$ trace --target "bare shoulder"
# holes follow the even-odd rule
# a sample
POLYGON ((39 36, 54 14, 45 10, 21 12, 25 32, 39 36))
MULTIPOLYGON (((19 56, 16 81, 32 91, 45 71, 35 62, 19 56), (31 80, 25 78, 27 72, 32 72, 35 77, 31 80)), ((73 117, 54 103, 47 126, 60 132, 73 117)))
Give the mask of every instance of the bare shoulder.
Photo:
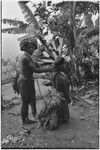
POLYGON ((29 61, 29 57, 27 55, 23 54, 20 58, 20 61, 23 61, 21 62, 25 61, 29 61))

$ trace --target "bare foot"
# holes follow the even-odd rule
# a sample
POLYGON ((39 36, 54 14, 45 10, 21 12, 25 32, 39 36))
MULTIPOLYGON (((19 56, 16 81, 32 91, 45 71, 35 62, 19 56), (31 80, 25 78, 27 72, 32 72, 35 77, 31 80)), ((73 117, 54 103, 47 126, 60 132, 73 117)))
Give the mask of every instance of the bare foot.
POLYGON ((38 124, 37 128, 38 130, 41 126, 41 123, 39 121, 38 124))
POLYGON ((36 121, 28 119, 26 119, 24 123, 23 121, 23 125, 27 124, 31 124, 36 122, 36 121))

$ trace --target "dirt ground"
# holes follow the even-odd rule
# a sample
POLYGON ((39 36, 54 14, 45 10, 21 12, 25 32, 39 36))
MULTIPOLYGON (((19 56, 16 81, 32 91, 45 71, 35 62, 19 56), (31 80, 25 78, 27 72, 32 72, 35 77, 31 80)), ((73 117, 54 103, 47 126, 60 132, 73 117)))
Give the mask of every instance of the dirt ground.
MULTIPOLYGON (((85 89, 86 91, 83 90, 80 94, 81 97, 84 97, 84 93, 87 100, 87 95, 91 93, 92 91, 92 96, 90 96, 89 103, 83 100, 76 100, 76 104, 73 100, 73 104, 69 104, 70 115, 70 119, 68 123, 64 123, 59 126, 58 129, 51 131, 46 130, 45 132, 42 128, 37 129, 37 123, 32 124, 27 126, 26 128, 31 130, 30 134, 27 135, 24 142, 10 142, 6 144, 2 144, 2 148, 27 148, 56 148, 78 148, 82 149, 82 148, 86 149, 90 148, 94 149, 95 148, 99 149, 99 110, 98 105, 99 107, 98 100, 99 102, 98 93, 97 95, 98 88, 92 86, 92 88, 89 88, 85 89)), ((11 86, 10 84, 8 85, 4 85, 2 88, 2 92, 4 95, 4 99, 8 99, 13 101, 13 104, 9 107, 5 108, 2 112, 1 117, 1 140, 2 140, 9 135, 13 135, 19 132, 23 131, 20 112, 21 103, 21 99, 15 94, 14 94, 11 86)), ((41 99, 37 101, 37 107, 38 113, 41 109, 43 104, 43 100, 41 99)), ((30 108, 29 111, 29 116, 32 120, 32 116, 30 108)))

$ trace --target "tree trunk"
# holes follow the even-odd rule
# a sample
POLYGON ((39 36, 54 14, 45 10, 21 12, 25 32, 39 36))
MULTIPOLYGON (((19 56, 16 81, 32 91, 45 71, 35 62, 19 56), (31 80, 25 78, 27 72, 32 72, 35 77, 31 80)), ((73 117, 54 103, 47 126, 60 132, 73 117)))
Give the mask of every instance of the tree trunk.
POLYGON ((76 25, 75 14, 75 10, 76 2, 73 2, 73 6, 71 10, 72 10, 71 13, 71 19, 73 28, 74 40, 75 41, 74 48, 74 53, 76 58, 76 62, 74 62, 74 65, 76 65, 75 70, 75 72, 74 72, 80 81, 80 74, 79 67, 79 63, 77 62, 78 58, 78 53, 77 44, 76 31, 76 27, 77 29, 76 25))

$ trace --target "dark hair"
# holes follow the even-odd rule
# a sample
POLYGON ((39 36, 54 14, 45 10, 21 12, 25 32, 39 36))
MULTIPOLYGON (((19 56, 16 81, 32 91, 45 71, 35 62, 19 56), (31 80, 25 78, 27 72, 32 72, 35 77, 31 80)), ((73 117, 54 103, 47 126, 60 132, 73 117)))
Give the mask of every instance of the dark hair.
POLYGON ((55 66, 58 67, 63 64, 64 64, 64 60, 65 60, 62 56, 59 60, 59 57, 55 62, 55 66))
POLYGON ((34 48, 35 49, 37 49, 37 44, 36 44, 32 42, 28 42, 24 43, 24 44, 20 46, 21 51, 27 51, 29 45, 31 44, 34 48))
POLYGON ((60 45, 58 37, 57 39, 56 37, 55 42, 56 47, 58 47, 60 45))

